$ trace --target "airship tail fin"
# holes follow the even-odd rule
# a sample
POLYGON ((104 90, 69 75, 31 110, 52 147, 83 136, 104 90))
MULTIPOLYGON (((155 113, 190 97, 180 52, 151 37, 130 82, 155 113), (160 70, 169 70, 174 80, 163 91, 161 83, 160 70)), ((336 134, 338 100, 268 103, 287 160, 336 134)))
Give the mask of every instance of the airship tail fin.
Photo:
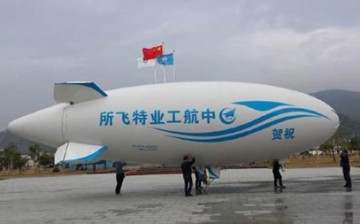
POLYGON ((67 82, 63 83, 55 83, 54 90, 54 98, 57 103, 69 103, 74 104, 78 103, 102 98, 107 96, 106 92, 93 82, 67 82))
POLYGON ((81 164, 92 163, 96 162, 100 160, 99 158, 100 156, 107 148, 106 146, 102 146, 85 144, 76 143, 72 142, 68 142, 58 148, 55 154, 55 164, 64 163, 72 163, 81 164))

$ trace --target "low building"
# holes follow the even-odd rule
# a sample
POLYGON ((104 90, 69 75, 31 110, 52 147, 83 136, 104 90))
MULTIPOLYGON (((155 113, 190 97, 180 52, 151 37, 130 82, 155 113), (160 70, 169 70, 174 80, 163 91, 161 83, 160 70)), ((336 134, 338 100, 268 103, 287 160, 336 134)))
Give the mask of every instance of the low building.
POLYGON ((26 162, 25 167, 27 167, 31 168, 35 166, 35 164, 34 160, 32 160, 31 156, 27 155, 21 155, 22 158, 26 158, 27 160, 27 164, 26 162))

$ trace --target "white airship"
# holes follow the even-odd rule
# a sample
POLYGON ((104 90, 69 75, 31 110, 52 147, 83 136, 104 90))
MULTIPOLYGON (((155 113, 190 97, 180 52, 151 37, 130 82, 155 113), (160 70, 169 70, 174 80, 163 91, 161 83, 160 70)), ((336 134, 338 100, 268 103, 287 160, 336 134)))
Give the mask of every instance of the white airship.
POLYGON ((109 160, 141 164, 160 164, 171 167, 180 165, 184 155, 191 154, 196 158, 196 166, 218 166, 248 162, 282 159, 320 144, 332 136, 339 126, 338 116, 330 106, 319 100, 306 94, 282 88, 257 84, 233 82, 195 82, 173 83, 140 86, 104 91, 92 82, 69 82, 55 84, 54 97, 57 104, 53 106, 22 117, 11 122, 8 127, 10 131, 25 138, 57 148, 55 163, 88 163, 103 160, 109 160))

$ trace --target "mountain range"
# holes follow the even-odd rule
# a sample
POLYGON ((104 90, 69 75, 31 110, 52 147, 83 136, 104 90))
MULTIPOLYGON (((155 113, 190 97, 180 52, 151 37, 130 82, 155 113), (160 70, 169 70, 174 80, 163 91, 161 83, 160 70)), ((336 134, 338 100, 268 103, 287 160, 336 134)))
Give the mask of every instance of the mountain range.
POLYGON ((360 123, 360 92, 349 91, 341 90, 325 90, 327 91, 323 91, 311 94, 312 95, 322 100, 332 106, 339 114, 343 114, 356 121, 360 123))
MULTIPOLYGON (((335 109, 339 116, 340 122, 340 126, 338 130, 342 135, 353 136, 355 135, 360 136, 360 92, 349 91, 343 90, 327 90, 309 94, 322 100, 331 106, 335 109)), ((29 154, 28 147, 34 144, 34 142, 18 137, 7 131, 2 131, 4 132, 0 132, 0 148, 4 148, 11 143, 15 144, 18 148, 19 151, 23 154, 29 154)), ((41 148, 50 152, 55 152, 54 148, 39 144, 41 148)))
MULTIPOLYGON (((0 148, 3 149, 7 147, 8 145, 13 144, 15 145, 20 153, 24 155, 29 155, 30 153, 28 149, 30 146, 35 144, 35 142, 31 141, 21 137, 19 137, 15 135, 10 132, 5 130, 6 131, 0 132, 0 148)), ((41 149, 45 150, 51 153, 54 153, 56 149, 42 144, 36 143, 37 144, 41 147, 41 149)))
POLYGON ((353 135, 360 136, 360 92, 341 90, 327 90, 309 94, 325 102, 334 108, 338 115, 340 120, 340 126, 337 132, 344 135, 353 136, 353 135))

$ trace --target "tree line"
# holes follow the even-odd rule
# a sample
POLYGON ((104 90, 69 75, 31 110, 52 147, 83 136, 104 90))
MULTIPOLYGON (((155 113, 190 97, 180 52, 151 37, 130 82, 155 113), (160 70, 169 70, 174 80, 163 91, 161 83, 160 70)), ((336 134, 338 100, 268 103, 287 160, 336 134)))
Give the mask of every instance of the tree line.
MULTIPOLYGON (((0 151, 0 171, 7 170, 11 171, 14 170, 18 169, 20 174, 29 160, 27 157, 22 156, 18 149, 16 145, 11 143, 2 151, 0 151)), ((49 166, 47 165, 53 164, 54 158, 50 153, 45 150, 42 149, 39 145, 35 144, 30 146, 28 149, 29 150, 31 159, 34 161, 34 165, 39 169, 41 166, 44 167, 49 166)))
POLYGON ((326 142, 321 145, 320 144, 319 150, 326 152, 330 150, 333 150, 335 146, 341 147, 341 149, 346 149, 352 152, 360 152, 360 136, 348 137, 340 135, 335 135, 335 136, 326 142))
MULTIPOLYGON (((360 136, 355 136, 351 137, 339 134, 335 134, 333 137, 319 146, 319 150, 326 154, 330 154, 333 158, 333 161, 336 162, 337 154, 339 154, 341 149, 347 149, 350 153, 350 155, 355 153, 356 152, 360 155, 360 136)), ((301 153, 302 156, 308 156, 310 151, 306 151, 301 153)))

